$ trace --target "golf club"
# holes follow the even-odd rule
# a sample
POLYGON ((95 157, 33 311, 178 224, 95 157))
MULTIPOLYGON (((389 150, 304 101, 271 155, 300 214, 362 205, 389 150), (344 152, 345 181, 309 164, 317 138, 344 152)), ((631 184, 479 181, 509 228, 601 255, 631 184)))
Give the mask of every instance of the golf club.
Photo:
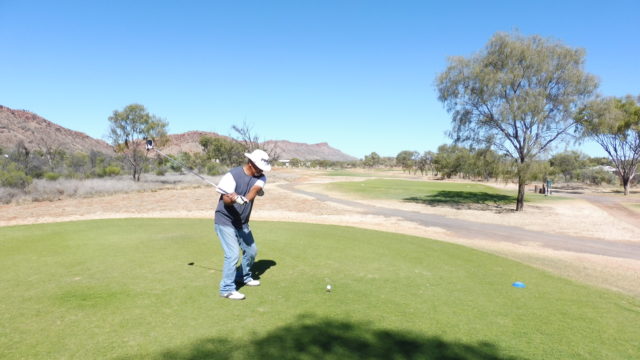
MULTIPOLYGON (((185 169, 202 180, 215 188, 219 192, 223 194, 230 194, 219 187, 216 184, 209 181, 201 175, 191 169, 181 162, 168 156, 155 148, 153 142, 154 141, 150 139, 146 139, 146 150, 148 151, 153 150, 160 155, 172 162, 178 165, 182 168, 185 169)), ((241 196, 237 196, 235 202, 242 205, 246 203, 245 198, 241 196)))

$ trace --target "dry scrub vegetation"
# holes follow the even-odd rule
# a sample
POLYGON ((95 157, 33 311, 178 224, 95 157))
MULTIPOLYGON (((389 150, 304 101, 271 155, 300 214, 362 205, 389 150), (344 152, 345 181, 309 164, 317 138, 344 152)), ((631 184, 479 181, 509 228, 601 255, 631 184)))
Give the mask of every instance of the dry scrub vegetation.
POLYGON ((177 189, 187 187, 199 186, 203 183, 195 177, 174 173, 161 176, 145 173, 139 182, 132 181, 131 176, 120 176, 104 178, 80 179, 60 179, 53 181, 42 179, 35 179, 25 190, 13 188, 0 187, 0 204, 22 204, 30 202, 53 201, 65 199, 82 198, 135 192, 154 191, 162 189, 177 189))

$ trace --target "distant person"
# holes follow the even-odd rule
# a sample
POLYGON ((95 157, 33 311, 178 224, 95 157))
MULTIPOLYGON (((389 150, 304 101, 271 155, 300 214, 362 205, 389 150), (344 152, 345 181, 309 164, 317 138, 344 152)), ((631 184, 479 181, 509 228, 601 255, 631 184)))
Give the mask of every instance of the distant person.
POLYGON ((221 195, 219 199, 215 213, 215 230, 224 251, 224 262, 220 287, 220 296, 228 299, 239 300, 245 299, 245 295, 237 291, 236 282, 249 286, 260 286, 260 281, 252 278, 251 269, 258 251, 251 231, 249 227, 249 221, 255 197, 263 195, 263 189, 266 183, 266 177, 263 173, 271 170, 268 154, 264 150, 257 149, 250 153, 244 153, 248 160, 245 164, 232 169, 222 177, 218 185, 221 195), (236 268, 240 255, 240 249, 243 253, 240 268, 236 268))
POLYGON ((551 196, 551 189, 552 181, 549 179, 547 179, 546 182, 545 195, 549 196, 550 194, 551 196))

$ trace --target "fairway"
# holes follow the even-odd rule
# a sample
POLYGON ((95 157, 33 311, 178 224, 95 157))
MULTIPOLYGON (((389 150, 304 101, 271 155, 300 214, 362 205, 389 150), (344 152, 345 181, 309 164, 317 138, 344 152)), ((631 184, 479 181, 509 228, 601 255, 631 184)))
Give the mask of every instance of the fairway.
POLYGON ((242 289, 248 300, 232 301, 218 297, 222 253, 210 219, 128 219, 87 221, 0 228, 0 359, 125 359, 134 358, 157 359, 513 359, 631 359, 640 356, 640 302, 635 299, 568 281, 513 261, 460 246, 416 237, 346 227, 260 221, 252 225, 258 244, 256 268, 263 286, 242 289), (526 289, 510 286, 514 281, 524 281, 526 289), (334 291, 324 291, 329 283, 334 291))
MULTIPOLYGON (((324 185, 330 190, 349 193, 364 198, 400 200, 431 205, 467 205, 474 204, 497 205, 508 205, 515 204, 517 191, 500 190, 490 186, 476 183, 466 183, 398 180, 394 179, 369 179, 364 181, 354 182, 335 182, 324 185)), ((526 194, 525 201, 539 201, 560 200, 564 198, 556 196, 552 198, 537 194, 526 194)))

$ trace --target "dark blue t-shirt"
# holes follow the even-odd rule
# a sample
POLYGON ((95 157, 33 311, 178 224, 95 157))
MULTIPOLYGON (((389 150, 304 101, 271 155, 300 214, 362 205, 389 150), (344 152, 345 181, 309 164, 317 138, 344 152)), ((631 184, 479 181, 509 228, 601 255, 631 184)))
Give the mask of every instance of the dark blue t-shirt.
MULTIPOLYGON (((229 205, 225 205, 221 195, 220 196, 215 213, 215 224, 230 226, 241 229, 243 225, 248 223, 252 211, 253 201, 250 201, 242 205, 236 203, 229 205)), ((261 179, 266 184, 266 177, 263 175, 256 177, 250 176, 245 173, 243 167, 239 166, 230 170, 229 172, 235 181, 235 189, 232 191, 239 195, 246 196, 251 188, 261 179)))

